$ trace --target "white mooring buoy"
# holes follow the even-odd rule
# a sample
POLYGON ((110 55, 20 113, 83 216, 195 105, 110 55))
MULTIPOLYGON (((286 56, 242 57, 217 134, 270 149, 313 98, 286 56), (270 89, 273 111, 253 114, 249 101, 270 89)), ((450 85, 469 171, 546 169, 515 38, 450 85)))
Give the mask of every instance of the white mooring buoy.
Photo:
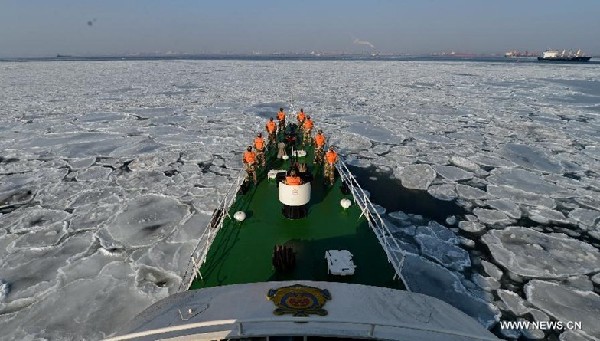
POLYGON ((242 211, 237 211, 234 215, 234 219, 235 219, 239 222, 241 222, 245 220, 246 218, 246 213, 242 211))

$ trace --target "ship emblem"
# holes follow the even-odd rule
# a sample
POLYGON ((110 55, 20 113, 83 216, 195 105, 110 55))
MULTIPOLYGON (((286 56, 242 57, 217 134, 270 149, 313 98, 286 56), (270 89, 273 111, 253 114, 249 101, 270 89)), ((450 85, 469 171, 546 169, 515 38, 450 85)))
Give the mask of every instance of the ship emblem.
POLYGON ((295 285, 268 290, 267 298, 273 301, 277 308, 272 312, 276 315, 291 314, 294 316, 307 316, 313 314, 324 316, 328 314, 327 310, 323 309, 326 301, 332 299, 328 290, 296 284, 295 285))

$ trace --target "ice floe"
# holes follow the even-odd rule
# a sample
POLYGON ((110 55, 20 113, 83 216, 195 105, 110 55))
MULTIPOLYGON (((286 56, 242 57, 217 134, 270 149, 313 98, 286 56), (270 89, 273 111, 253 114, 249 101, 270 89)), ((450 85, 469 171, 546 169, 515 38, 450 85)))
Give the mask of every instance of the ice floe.
POLYGON ((593 227, 596 223, 596 222, 600 220, 600 213, 599 211, 581 208, 577 208, 568 213, 570 218, 582 225, 587 229, 593 227))
POLYGON ((400 170, 398 176, 401 181, 403 186, 410 189, 419 189, 426 190, 436 177, 436 172, 431 166, 422 164, 424 165, 413 165, 407 166, 400 170))
POLYGON ((495 265, 487 261, 483 260, 481 263, 483 267, 486 274, 497 280, 500 280, 503 274, 502 270, 501 270, 495 265))
POLYGON ((485 231, 485 226, 482 224, 476 221, 460 221, 458 224, 459 229, 460 229, 466 232, 475 233, 479 233, 483 231, 485 231))
POLYGON ((497 169, 493 170, 487 180, 490 184, 507 186, 527 192, 553 197, 566 190, 552 183, 545 180, 541 175, 522 169, 512 168, 514 169, 497 169))
POLYGON ((453 166, 434 166, 434 170, 440 175, 446 179, 451 181, 466 180, 473 178, 473 173, 465 171, 463 169, 453 166))
POLYGON ((492 226, 501 226, 510 224, 512 221, 506 214, 500 211, 481 208, 474 208, 473 213, 477 216, 478 220, 485 224, 492 226))
POLYGON ((531 280, 525 287, 528 302, 535 306, 554 318, 563 323, 572 322, 581 322, 583 329, 577 332, 592 338, 600 339, 600 326, 597 322, 600 315, 600 296, 590 291, 582 291, 563 286, 556 283, 539 280, 531 280))
POLYGON ((154 243, 169 236, 177 226, 181 223, 188 213, 188 210, 186 206, 170 198, 153 195, 148 195, 136 199, 128 203, 122 212, 116 217, 114 221, 108 224, 107 230, 113 238, 127 246, 134 247, 146 246, 154 243))
POLYGON ((521 276, 533 278, 564 278, 576 275, 592 273, 600 271, 600 252, 590 245, 564 235, 556 234, 546 234, 522 227, 510 227, 504 230, 492 230, 483 236, 482 240, 490 250, 496 262, 513 273, 521 276))
POLYGON ((429 194, 438 199, 442 200, 449 201, 453 200, 457 198, 456 187, 454 184, 442 184, 440 185, 431 185, 427 190, 429 194))
POLYGON ((500 312, 494 306, 473 294, 464 286, 459 275, 446 269, 441 266, 413 255, 407 255, 402 272, 402 273, 407 282, 408 287, 413 291, 421 293, 438 298, 456 307, 476 319, 485 326, 490 327, 496 323, 500 316, 500 312))
POLYGON ((517 316, 522 316, 527 313, 531 311, 531 308, 526 305, 527 303, 525 300, 515 293, 511 291, 505 290, 497 290, 496 292, 503 304, 500 306, 502 310, 505 310, 517 316))
POLYGON ((510 218, 517 219, 521 218, 522 214, 520 207, 516 204, 508 200, 504 199, 496 199, 494 200, 489 200, 485 202, 485 204, 505 214, 510 218))

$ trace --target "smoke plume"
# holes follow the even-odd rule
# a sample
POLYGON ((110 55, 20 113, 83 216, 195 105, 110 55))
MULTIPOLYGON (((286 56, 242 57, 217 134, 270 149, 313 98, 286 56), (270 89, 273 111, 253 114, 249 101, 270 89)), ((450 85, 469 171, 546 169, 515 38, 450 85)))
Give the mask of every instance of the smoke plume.
POLYGON ((375 46, 371 43, 369 41, 361 40, 357 38, 355 38, 353 42, 353 44, 360 45, 366 45, 370 47, 371 49, 375 49, 375 46))

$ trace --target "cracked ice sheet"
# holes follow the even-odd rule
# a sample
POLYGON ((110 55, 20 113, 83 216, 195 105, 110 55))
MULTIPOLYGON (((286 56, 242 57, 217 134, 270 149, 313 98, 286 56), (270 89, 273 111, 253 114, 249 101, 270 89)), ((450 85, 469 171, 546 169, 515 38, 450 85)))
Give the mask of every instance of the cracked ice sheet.
POLYGON ((565 323, 568 321, 574 321, 581 322, 583 328, 577 333, 581 333, 595 340, 600 340, 600 328, 598 324, 598 316, 600 316, 600 296, 591 291, 574 290, 573 288, 566 287, 553 282, 538 280, 531 280, 525 287, 525 292, 529 302, 554 318, 565 323))
MULTIPOLYGON (((150 256, 157 254, 183 253, 200 231, 189 226, 195 215, 175 226, 169 240, 159 239, 152 246, 131 250, 111 239, 104 226, 141 195, 159 195, 199 212, 200 227, 216 206, 216 197, 225 192, 240 166, 240 152, 271 115, 290 98, 290 88, 280 84, 293 82, 294 107, 303 106, 343 154, 366 155, 375 159, 361 161, 396 171, 417 161, 435 167, 457 167, 474 174, 474 180, 490 194, 488 202, 502 197, 521 206, 564 207, 564 200, 574 196, 574 209, 600 210, 597 168, 600 170, 599 117, 590 106, 589 83, 600 76, 599 70, 590 66, 518 65, 503 63, 423 62, 365 62, 173 61, 116 61, 112 62, 72 62, 0 63, 0 97, 5 115, 0 115, 0 186, 7 184, 12 188, 0 191, 0 201, 9 200, 0 210, 32 210, 35 205, 54 211, 69 209, 67 234, 83 230, 97 235, 90 243, 111 255, 119 256, 121 252, 134 252, 136 265, 143 273, 132 272, 146 288, 152 288, 151 277, 173 283, 171 273, 182 274, 180 255, 162 262, 150 256), (537 182, 524 181, 485 186, 486 172, 517 167, 540 176, 542 182, 561 189, 549 196, 529 192, 537 182), (146 165, 129 172, 119 169, 125 162, 138 159, 146 165), (565 82, 579 82, 565 96, 565 82), (561 180, 563 170, 578 181, 561 180), (384 143, 390 146, 376 149, 372 142, 384 143), (168 178, 164 173, 172 170, 180 172, 168 178), (80 176, 81 182, 63 182, 80 176), (184 166, 177 162, 180 151, 184 166), (147 156, 156 161, 146 163, 147 156)), ((23 259, 27 254, 12 246, 18 236, 1 229, 0 250, 11 250, 10 259, 23 259)), ((107 290, 104 295, 136 305, 139 287, 131 291, 107 290)), ((457 195, 455 183, 443 184, 433 182, 430 191, 450 200, 457 195)), ((588 211, 561 212, 566 216, 586 224, 595 219, 588 211)), ((111 322, 115 307, 98 304, 99 318, 111 322)), ((89 338, 96 338, 102 327, 89 326, 76 331, 89 338)), ((23 324, 30 335, 37 335, 44 327, 23 324)), ((56 311, 60 301, 44 300, 48 311, 56 311)), ((19 295, 19 286, 13 286, 7 297, 8 301, 19 295)), ((110 278, 98 278, 96 282, 112 286, 110 278)), ((54 247, 67 251, 68 239, 54 247)), ((35 275, 31 281, 51 282, 35 275)), ((51 337, 56 330, 48 327, 46 336, 51 337)), ((20 316, 35 313, 23 308, 20 316)), ((517 209, 491 206, 501 211, 517 209)), ((100 269, 101 258, 92 259, 100 269)), ((418 186, 427 188, 429 178, 418 186)), ((80 269, 64 268, 74 274, 80 269)), ((65 322, 73 318, 63 315, 65 322)))
POLYGON ((562 234, 545 234, 529 229, 521 227, 510 227, 502 231, 492 230, 481 238, 490 250, 493 259, 514 274, 530 278, 565 278, 570 276, 594 273, 600 271, 600 252, 590 245, 562 234))

